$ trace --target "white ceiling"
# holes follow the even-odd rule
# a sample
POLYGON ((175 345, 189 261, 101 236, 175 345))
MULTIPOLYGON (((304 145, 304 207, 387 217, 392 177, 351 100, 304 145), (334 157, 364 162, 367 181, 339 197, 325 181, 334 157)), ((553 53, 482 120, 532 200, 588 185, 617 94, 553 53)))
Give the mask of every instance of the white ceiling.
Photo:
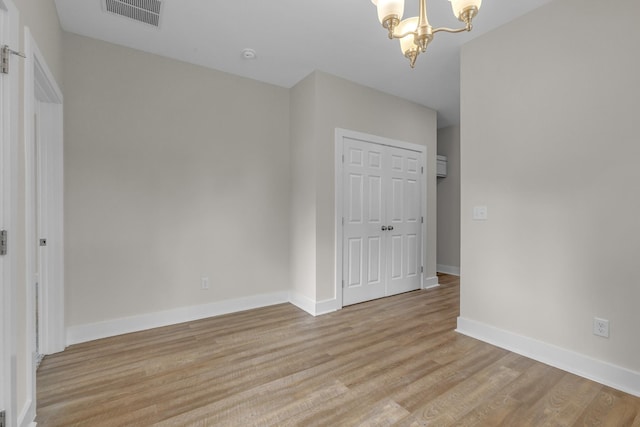
MULTIPOLYGON (((66 31, 289 88, 315 70, 320 70, 415 102, 437 110, 439 127, 459 123, 459 49, 462 44, 550 1, 546 0, 485 0, 471 32, 459 34, 437 33, 426 54, 420 56, 413 71, 400 51, 398 41, 389 39, 378 21, 375 7, 370 0, 227 0, 163 0, 163 9, 159 28, 104 12, 100 0, 55 0, 62 27, 66 31), (245 48, 252 48, 258 53, 255 60, 244 60, 240 52, 245 48)), ((432 0, 428 2, 428 18, 433 26, 460 27, 461 23, 454 18, 448 0, 432 0)), ((417 14, 417 0, 405 1, 405 17, 417 14)))

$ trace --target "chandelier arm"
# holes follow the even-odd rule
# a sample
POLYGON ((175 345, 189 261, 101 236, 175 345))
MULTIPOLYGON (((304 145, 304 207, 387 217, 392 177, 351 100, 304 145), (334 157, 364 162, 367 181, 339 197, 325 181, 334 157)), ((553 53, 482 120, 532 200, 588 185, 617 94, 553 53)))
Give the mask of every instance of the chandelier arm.
POLYGON ((418 35, 417 32, 413 31, 407 31, 407 32, 399 34, 398 34, 394 32, 393 37, 394 38, 400 39, 410 35, 413 35, 414 37, 418 35))
POLYGON ((472 26, 468 25, 467 27, 457 29, 453 29, 445 27, 441 27, 433 29, 433 33, 442 32, 455 33, 459 33, 467 31, 471 31, 472 26))

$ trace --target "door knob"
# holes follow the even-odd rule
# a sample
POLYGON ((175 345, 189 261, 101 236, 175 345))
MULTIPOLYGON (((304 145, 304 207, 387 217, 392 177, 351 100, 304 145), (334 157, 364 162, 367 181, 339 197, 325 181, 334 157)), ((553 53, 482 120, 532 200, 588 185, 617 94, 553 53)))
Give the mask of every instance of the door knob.
POLYGON ((382 226, 381 229, 382 231, 386 231, 387 229, 387 227, 386 226, 382 226))
POLYGON ((394 227, 393 226, 389 226, 388 229, 390 231, 394 230, 394 227))

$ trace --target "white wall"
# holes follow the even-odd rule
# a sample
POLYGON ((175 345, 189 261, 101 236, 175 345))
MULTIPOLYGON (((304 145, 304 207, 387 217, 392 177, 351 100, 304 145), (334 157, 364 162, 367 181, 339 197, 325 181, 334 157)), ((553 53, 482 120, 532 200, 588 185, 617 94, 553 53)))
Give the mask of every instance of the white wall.
MULTIPOLYGON (((293 88, 293 97, 308 96, 312 98, 313 105, 308 105, 300 115, 305 117, 304 125, 314 128, 313 135, 292 138, 292 152, 306 151, 308 157, 306 163, 310 167, 293 170, 292 181, 308 180, 307 174, 315 174, 315 181, 307 181, 305 192, 312 192, 315 205, 315 232, 308 226, 302 227, 311 215, 300 218, 296 216, 292 218, 299 249, 315 245, 315 249, 304 252, 305 256, 314 258, 300 261, 315 265, 315 279, 306 277, 302 295, 319 303, 332 301, 336 298, 335 279, 335 205, 334 200, 335 182, 335 128, 342 128, 427 146, 427 198, 426 228, 428 237, 425 258, 425 277, 436 277, 436 182, 435 173, 436 134, 436 111, 321 72, 315 72, 293 88), (314 290, 314 295, 308 295, 310 289, 314 290), (313 145, 309 146, 310 137, 313 145)), ((301 125, 293 121, 291 129, 296 129, 301 125)), ((294 130, 291 136, 300 135, 300 130, 294 130)))
MULTIPOLYGON (((291 174, 291 289, 296 298, 305 300, 308 304, 312 304, 315 299, 316 253, 316 200, 315 196, 316 176, 315 156, 316 152, 315 141, 316 128, 315 124, 316 80, 316 74, 312 73, 291 89, 290 100, 291 174)), ((300 305, 304 301, 295 301, 300 305)))
POLYGON ((289 290, 290 163, 289 158, 289 90, 71 34, 65 34, 65 123, 66 295, 67 327, 72 327, 115 319, 289 290), (209 277, 211 290, 200 290, 201 276, 209 277))
POLYGON ((640 31, 636 21, 640 13, 640 1, 557 0, 462 47, 462 127, 462 260, 461 317, 623 368, 636 375, 636 392, 640 394, 640 341, 637 334, 640 323, 640 271, 637 266, 640 249, 640 190, 640 148, 637 122, 640 109, 639 57, 640 31), (609 340, 592 335, 593 316, 610 319, 611 335, 609 340), (484 222, 470 220, 474 205, 488 205, 489 220, 484 222))
POLYGON ((460 267, 460 130, 459 126, 450 126, 438 130, 438 154, 447 156, 447 177, 437 179, 437 261, 438 271, 454 274, 459 273, 460 267))

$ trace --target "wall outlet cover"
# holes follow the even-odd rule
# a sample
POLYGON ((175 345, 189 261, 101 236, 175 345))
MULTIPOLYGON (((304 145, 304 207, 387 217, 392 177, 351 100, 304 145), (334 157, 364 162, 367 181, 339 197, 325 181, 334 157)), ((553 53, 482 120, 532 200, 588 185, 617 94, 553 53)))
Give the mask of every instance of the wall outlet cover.
POLYGON ((607 338, 609 338, 609 321, 606 319, 599 318, 595 317, 593 323, 593 334, 599 336, 607 338))

